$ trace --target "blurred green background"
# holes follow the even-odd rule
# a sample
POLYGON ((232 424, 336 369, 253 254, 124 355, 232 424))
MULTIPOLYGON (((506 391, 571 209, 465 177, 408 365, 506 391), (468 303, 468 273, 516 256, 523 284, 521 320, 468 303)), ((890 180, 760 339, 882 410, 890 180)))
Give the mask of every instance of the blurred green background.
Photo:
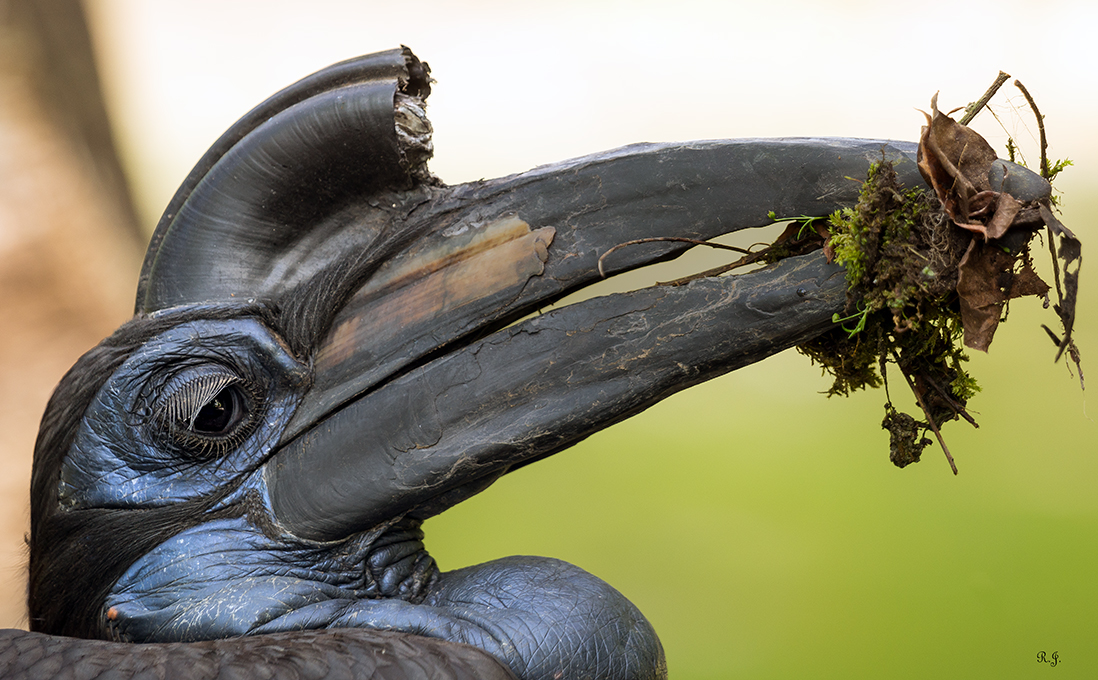
MULTIPOLYGON (((951 422, 944 431, 961 473, 954 478, 936 443, 919 464, 900 471, 889 464, 881 392, 827 400, 827 378, 793 351, 687 391, 557 456, 508 476, 486 492, 426 524, 429 549, 447 570, 515 553, 565 558, 610 582, 640 607, 661 634, 673 678, 961 678, 1098 677, 1098 408, 1055 354, 1040 325, 1055 319, 1034 300, 1015 301, 988 355, 972 356, 972 368, 984 391, 971 402, 981 429, 951 422), (1036 661, 1058 651, 1059 666, 1036 661)), ((870 3, 866 2, 614 2, 510 3, 250 2, 102 0, 86 3, 113 126, 145 229, 151 229, 174 189, 208 145, 234 120, 275 90, 331 62, 404 43, 430 64, 438 81, 428 109, 436 129, 433 171, 449 184, 501 175, 631 142, 762 136, 850 136, 915 140, 934 91, 944 111, 979 97, 1000 68, 1023 80, 1045 113, 1052 156, 1076 161, 1060 179, 1064 221, 1085 243, 1077 336, 1086 369, 1098 376, 1098 314, 1090 253, 1098 244, 1097 54, 1092 40, 1098 9, 1085 2, 870 3)), ((988 112, 973 125, 1001 150, 1009 130, 1036 165, 1036 127, 1010 84, 988 112)), ((19 551, 13 546, 7 572, 17 589, 19 551)), ((893 385, 897 406, 914 409, 906 389, 893 385)))

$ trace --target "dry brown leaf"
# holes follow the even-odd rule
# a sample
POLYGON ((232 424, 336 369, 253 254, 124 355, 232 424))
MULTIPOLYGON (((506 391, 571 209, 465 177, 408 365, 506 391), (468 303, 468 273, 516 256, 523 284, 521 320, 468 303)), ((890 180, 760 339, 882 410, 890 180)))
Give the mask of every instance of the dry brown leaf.
POLYGON ((1022 204, 1009 194, 1001 191, 998 196, 993 213, 986 226, 985 236, 990 239, 999 238, 1005 234, 1022 208, 1022 204))
POLYGON ((998 284, 999 275, 1013 264, 1013 258, 995 247, 990 247, 974 237, 959 264, 957 291, 959 296, 962 323, 964 330, 964 343, 967 347, 987 352, 1000 319, 1003 305, 1007 298, 998 284))
POLYGON ((991 190, 988 173, 997 156, 994 150, 978 133, 956 122, 937 108, 937 93, 931 99, 932 114, 923 113, 927 119, 927 126, 923 128, 918 160, 920 169, 926 179, 940 196, 951 194, 967 208, 969 199, 979 192, 991 190))
POLYGON ((988 174, 997 157, 995 151, 979 134, 938 110, 936 93, 931 100, 931 114, 925 114, 928 123, 922 130, 918 153, 918 167, 923 177, 935 192, 953 223, 983 238, 973 238, 958 266, 957 292, 959 296, 965 346, 985 352, 990 344, 1007 300, 1024 295, 1045 295, 1049 289, 1026 261, 1018 273, 1013 272, 1018 257, 986 242, 1004 236, 1010 230, 1023 206, 1012 195, 992 190, 988 174))
POLYGON ((1003 306, 1008 300, 1031 295, 1044 296, 1051 288, 1041 280, 1028 261, 1024 262, 1021 271, 1013 272, 1017 256, 974 238, 960 261, 957 289, 960 304, 965 346, 973 349, 987 351, 1001 317, 1003 306))
MULTIPOLYGON (((1067 350, 1073 348, 1072 334, 1076 310, 1079 271, 1081 266, 1081 243, 1069 229, 1060 222, 1053 212, 1047 200, 1040 205, 1040 213, 1050 232, 1050 240, 1059 237, 1058 258, 1063 260, 1063 290, 1060 285, 1059 264, 1054 257, 1053 263, 1056 273, 1056 284, 1059 303, 1056 307, 1056 311, 1061 320, 1064 330, 1064 336, 1060 342, 1056 360, 1067 350)), ((1081 372, 1079 361, 1073 355, 1073 360, 1081 372)), ((1073 354, 1079 354, 1076 347, 1073 354)))
POLYGON ((830 231, 829 223, 822 221, 817 221, 813 223, 818 234, 824 244, 822 250, 828 264, 834 262, 835 256, 835 252, 831 240, 832 235, 830 231))
MULTIPOLYGON (((1018 211, 997 219, 998 210, 1002 202, 1000 193, 992 190, 988 174, 998 155, 982 136, 939 111, 936 93, 931 100, 931 114, 925 114, 928 124, 923 127, 917 156, 920 173, 942 202, 946 212, 958 226, 982 235, 986 239, 1001 236, 1010 225, 1018 211)), ((1010 208, 1009 203, 1002 207, 1010 208)))
POLYGON ((1014 274, 1009 291, 1008 297, 1012 299, 1029 296, 1037 296, 1041 297, 1046 296, 1050 289, 1049 285, 1041 279, 1033 268, 1030 262, 1026 261, 1020 271, 1014 274))

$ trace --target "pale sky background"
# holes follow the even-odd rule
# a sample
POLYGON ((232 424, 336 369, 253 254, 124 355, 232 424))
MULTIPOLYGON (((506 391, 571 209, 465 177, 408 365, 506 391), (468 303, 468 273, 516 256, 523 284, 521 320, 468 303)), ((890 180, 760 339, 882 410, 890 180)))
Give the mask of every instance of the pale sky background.
MULTIPOLYGON (((937 90, 943 111, 978 98, 1001 68, 1025 82, 1046 114, 1053 154, 1070 155, 1083 168, 1097 164, 1098 139, 1092 130, 1098 105, 1094 30, 1098 23, 1098 4, 1087 2, 788 2, 510 2, 190 1, 93 0, 89 5, 120 139, 134 168, 144 219, 153 224, 178 183, 213 140, 243 113, 290 82, 339 60, 404 44, 432 65, 437 84, 428 104, 437 142, 433 171, 450 184, 501 175, 633 142, 764 136, 836 136, 917 139, 921 113, 937 90)), ((993 143, 1003 134, 986 113, 978 121, 993 143)), ((1030 116, 1007 115, 1008 124, 1033 127, 1030 116)), ((1077 185, 1067 172, 1063 190, 1077 185)), ((1010 105, 1000 97, 997 105, 1008 114, 1010 105)), ((1019 102, 1014 87, 1003 92, 1019 102)))

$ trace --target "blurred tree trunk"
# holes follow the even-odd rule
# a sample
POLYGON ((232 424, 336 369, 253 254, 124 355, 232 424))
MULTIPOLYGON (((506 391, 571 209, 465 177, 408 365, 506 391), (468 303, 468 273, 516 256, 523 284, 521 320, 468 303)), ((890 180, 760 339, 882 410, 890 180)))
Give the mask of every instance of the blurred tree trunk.
POLYGON ((76 358, 131 315, 141 244, 131 199, 114 147, 100 88, 85 16, 79 0, 0 0, 0 627, 25 626, 25 535, 28 519, 28 491, 32 449, 43 408, 55 384, 76 358))

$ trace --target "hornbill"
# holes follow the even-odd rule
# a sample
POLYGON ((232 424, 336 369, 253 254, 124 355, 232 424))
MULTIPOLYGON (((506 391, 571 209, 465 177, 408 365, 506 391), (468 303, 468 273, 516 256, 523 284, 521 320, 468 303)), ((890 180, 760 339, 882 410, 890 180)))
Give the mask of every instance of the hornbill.
MULTIPOLYGON (((679 255, 692 245, 665 239, 606 252, 619 243, 649 237, 703 240, 771 222, 767 214, 823 215, 853 203, 869 162, 888 157, 908 186, 920 183, 913 144, 847 139, 734 140, 629 146, 499 179, 446 187, 425 169, 433 144, 423 106, 432 84, 427 66, 404 47, 339 63, 297 82, 251 111, 218 140, 183 183, 154 232, 139 280, 134 318, 75 363, 46 408, 33 460, 28 604, 31 630, 0 635, 0 663, 8 675, 78 664, 88 678, 107 668, 120 677, 184 668, 190 678, 252 672, 261 677, 380 677, 658 678, 667 675, 663 651, 652 626, 632 604, 605 582, 564 561, 518 556, 442 573, 424 548, 421 522, 487 488, 506 473, 556 453, 676 392, 803 342, 831 328, 846 298, 844 272, 816 251, 746 274, 604 296, 532 314, 602 278, 679 255)), ((1018 198, 1048 195, 1047 183, 1021 168, 1001 162, 994 171, 1018 198)))

